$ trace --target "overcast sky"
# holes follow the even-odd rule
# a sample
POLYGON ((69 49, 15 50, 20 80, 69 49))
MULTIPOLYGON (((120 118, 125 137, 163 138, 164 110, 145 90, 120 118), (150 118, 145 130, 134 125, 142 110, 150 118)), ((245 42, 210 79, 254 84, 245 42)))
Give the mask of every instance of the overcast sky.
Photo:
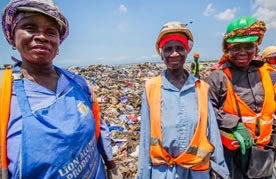
MULTIPOLYGON (((55 58, 55 64, 63 67, 74 65, 85 66, 89 64, 112 64, 141 63, 149 61, 160 61, 160 59, 155 51, 155 41, 162 25, 167 22, 174 20, 181 21, 185 23, 194 22, 188 25, 192 32, 195 40, 192 52, 187 57, 191 61, 193 52, 198 51, 202 60, 208 59, 212 60, 217 59, 221 56, 221 51, 222 38, 228 23, 234 18, 246 15, 252 15, 266 22, 268 29, 262 45, 260 46, 260 50, 269 45, 276 44, 276 0, 197 0, 193 1, 181 0, 81 0, 56 0, 55 2, 68 19, 70 26, 70 35, 61 46, 59 55, 55 58)), ((10 58, 11 55, 20 58, 19 54, 10 47, 3 36, 0 32, 0 50, 1 56, 0 65, 7 63, 11 63, 10 58)), ((2 11, 9 0, 0 0, 0 7, 2 11)))

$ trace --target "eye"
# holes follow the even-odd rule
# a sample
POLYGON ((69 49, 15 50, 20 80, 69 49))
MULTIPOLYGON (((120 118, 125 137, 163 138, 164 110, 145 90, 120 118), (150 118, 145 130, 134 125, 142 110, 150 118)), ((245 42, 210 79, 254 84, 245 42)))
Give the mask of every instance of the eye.
POLYGON ((233 47, 229 49, 229 50, 233 52, 237 52, 241 50, 240 49, 239 47, 233 47))
POLYGON ((164 47, 164 52, 167 53, 171 52, 172 51, 172 47, 166 47, 165 49, 164 47))
POLYGON ((185 49, 183 46, 177 46, 176 49, 178 52, 182 52, 186 50, 185 49))
POLYGON ((47 34, 50 36, 54 36, 52 37, 58 36, 58 31, 55 29, 54 29, 50 28, 52 29, 47 29, 47 34))
POLYGON ((27 25, 26 25, 22 28, 24 29, 28 32, 32 33, 35 32, 36 29, 35 26, 29 24, 27 25))
POLYGON ((251 51, 255 49, 255 46, 253 45, 249 45, 251 46, 246 46, 244 49, 248 51, 251 51))
POLYGON ((52 30, 49 30, 47 33, 48 35, 53 36, 57 36, 57 32, 52 30))

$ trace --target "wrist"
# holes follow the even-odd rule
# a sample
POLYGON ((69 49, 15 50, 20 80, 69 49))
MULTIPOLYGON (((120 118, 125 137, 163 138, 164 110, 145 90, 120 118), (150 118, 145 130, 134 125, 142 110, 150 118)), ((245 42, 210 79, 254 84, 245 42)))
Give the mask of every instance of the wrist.
POLYGON ((238 122, 235 127, 232 128, 232 130, 233 132, 237 130, 237 129, 244 128, 245 128, 244 124, 242 122, 238 122))

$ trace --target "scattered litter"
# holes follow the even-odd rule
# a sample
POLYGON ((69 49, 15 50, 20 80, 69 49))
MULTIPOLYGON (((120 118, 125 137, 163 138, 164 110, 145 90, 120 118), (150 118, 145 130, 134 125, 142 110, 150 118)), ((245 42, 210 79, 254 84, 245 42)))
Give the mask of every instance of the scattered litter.
POLYGON ((109 131, 117 130, 118 131, 123 131, 125 129, 123 127, 117 126, 110 126, 109 129, 109 131))
MULTIPOLYGON (((158 75, 165 69, 165 64, 149 63, 143 63, 145 64, 122 65, 118 66, 104 65, 91 65, 86 68, 76 67, 70 67, 69 70, 84 77, 92 84, 96 85, 96 91, 103 118, 109 126, 112 136, 112 152, 115 160, 124 176, 125 179, 131 179, 135 178, 137 171, 139 150, 140 124, 141 118, 140 114, 141 102, 141 97, 143 93, 145 80, 158 75)), ((206 78, 210 72, 212 64, 204 64, 204 70, 200 74, 202 79, 206 78)), ((184 68, 190 71, 190 65, 185 63, 184 68)))

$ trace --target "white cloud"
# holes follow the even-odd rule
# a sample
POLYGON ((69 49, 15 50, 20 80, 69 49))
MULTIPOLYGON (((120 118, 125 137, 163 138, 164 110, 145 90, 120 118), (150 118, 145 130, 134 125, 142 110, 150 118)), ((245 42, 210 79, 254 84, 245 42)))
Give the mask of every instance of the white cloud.
POLYGON ((261 6, 265 8, 270 8, 275 9, 276 7, 276 1, 274 0, 253 0, 254 4, 257 6, 261 6))
POLYGON ((213 5, 212 3, 209 3, 206 8, 204 12, 203 13, 204 16, 210 16, 214 11, 215 13, 215 8, 214 10, 213 5))
POLYGON ((119 7, 119 11, 122 13, 127 13, 127 9, 125 5, 123 4, 122 3, 119 7))
POLYGON ((234 7, 235 8, 229 9, 229 8, 224 11, 214 15, 215 19, 219 20, 223 20, 227 21, 232 20, 235 16, 235 14, 238 8, 234 7))
POLYGON ((253 16, 254 16, 258 19, 263 20, 266 24, 268 29, 276 29, 276 1, 274 0, 254 0, 253 3, 253 7, 254 11, 253 16))

